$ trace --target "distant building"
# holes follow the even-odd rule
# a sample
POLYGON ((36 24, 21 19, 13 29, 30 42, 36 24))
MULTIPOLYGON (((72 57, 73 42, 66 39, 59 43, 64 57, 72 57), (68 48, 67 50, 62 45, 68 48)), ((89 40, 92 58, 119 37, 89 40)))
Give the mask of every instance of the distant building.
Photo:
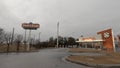
POLYGON ((93 48, 102 49, 103 47, 103 41, 104 41, 101 37, 100 35, 96 35, 92 37, 83 37, 79 38, 79 40, 75 42, 78 42, 81 47, 89 48, 93 48))

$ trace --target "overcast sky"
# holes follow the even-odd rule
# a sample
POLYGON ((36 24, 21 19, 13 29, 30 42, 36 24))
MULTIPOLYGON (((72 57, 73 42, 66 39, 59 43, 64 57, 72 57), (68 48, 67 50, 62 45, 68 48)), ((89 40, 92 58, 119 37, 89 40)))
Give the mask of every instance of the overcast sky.
POLYGON ((24 30, 21 28, 21 24, 25 22, 27 23, 31 22, 40 24, 40 29, 36 30, 37 31, 32 31, 32 35, 35 35, 37 39, 38 35, 38 33, 41 32, 41 40, 47 40, 50 36, 56 37, 57 24, 58 20, 60 24, 60 35, 63 36, 72 36, 76 38, 80 37, 81 35, 85 36, 90 35, 95 35, 96 33, 97 32, 105 29, 112 28, 114 32, 114 34, 120 34, 120 12, 120 0, 0 0, 0 27, 5 29, 5 31, 7 31, 11 32, 13 27, 15 28, 15 33, 17 33, 24 34, 24 30))

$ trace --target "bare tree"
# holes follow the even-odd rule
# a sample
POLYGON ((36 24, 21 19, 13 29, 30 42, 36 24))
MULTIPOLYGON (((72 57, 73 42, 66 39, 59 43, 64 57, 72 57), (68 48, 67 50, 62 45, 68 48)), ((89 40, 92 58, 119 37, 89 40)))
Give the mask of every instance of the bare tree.
POLYGON ((55 38, 51 37, 49 39, 49 47, 55 47, 54 43, 54 39, 55 38))
POLYGON ((76 44, 75 40, 76 39, 72 37, 68 37, 68 45, 72 46, 72 48, 74 44, 75 45, 76 44))
POLYGON ((15 41, 17 44, 17 52, 19 52, 20 48, 19 49, 21 41, 23 40, 23 36, 21 35, 17 35, 15 41))
POLYGON ((4 36, 5 41, 7 45, 7 52, 9 52, 9 49, 11 41, 11 33, 5 33, 4 36))

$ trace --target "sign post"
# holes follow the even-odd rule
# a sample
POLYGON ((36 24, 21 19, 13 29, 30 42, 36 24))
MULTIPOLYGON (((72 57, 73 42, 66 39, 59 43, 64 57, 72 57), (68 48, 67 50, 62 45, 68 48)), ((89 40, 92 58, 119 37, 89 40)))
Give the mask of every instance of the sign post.
POLYGON ((28 40, 27 51, 31 50, 30 49, 31 37, 31 30, 37 30, 40 26, 40 25, 36 23, 36 24, 31 22, 29 23, 23 23, 22 26, 25 30, 29 30, 29 35, 28 40))
POLYGON ((108 30, 104 30, 97 33, 97 34, 101 34, 103 40, 104 40, 103 44, 107 49, 109 51, 114 51, 115 53, 116 50, 114 41, 114 37, 112 29, 106 29, 108 30))

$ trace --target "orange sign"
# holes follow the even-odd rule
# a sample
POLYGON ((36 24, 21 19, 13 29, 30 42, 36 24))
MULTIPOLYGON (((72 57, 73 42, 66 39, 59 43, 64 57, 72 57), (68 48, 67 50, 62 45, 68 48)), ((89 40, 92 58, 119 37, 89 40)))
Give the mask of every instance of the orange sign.
POLYGON ((22 26, 24 29, 35 29, 39 28, 39 24, 27 23, 23 23, 22 26))
POLYGON ((113 50, 111 51, 115 50, 114 39, 112 31, 112 29, 106 29, 108 30, 104 30, 97 33, 97 34, 101 34, 103 40, 104 40, 103 44, 107 49, 108 50, 113 50))

